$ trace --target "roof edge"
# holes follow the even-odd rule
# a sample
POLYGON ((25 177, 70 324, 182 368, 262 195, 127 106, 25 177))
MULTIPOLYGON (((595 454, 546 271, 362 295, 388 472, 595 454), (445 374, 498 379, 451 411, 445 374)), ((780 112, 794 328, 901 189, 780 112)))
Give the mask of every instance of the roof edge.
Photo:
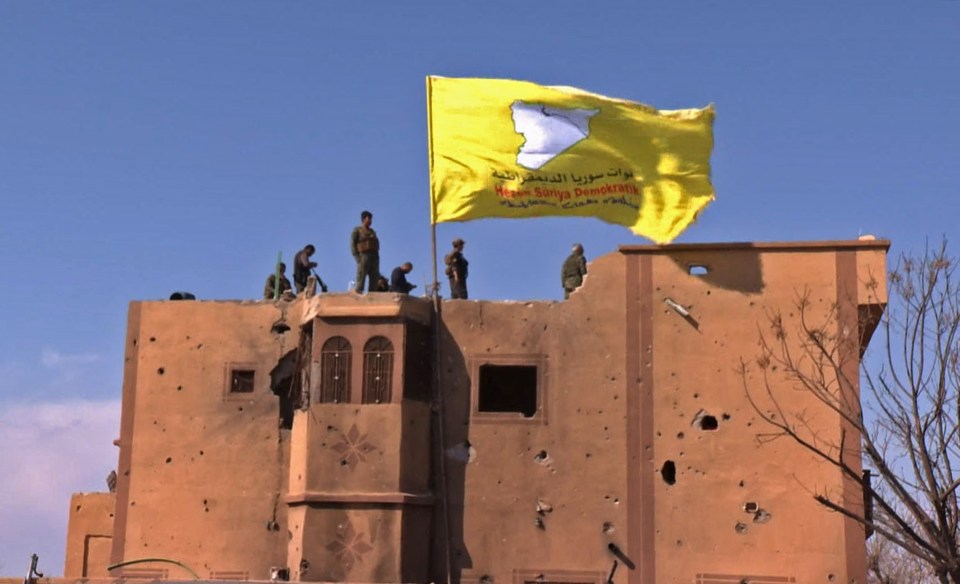
POLYGON ((852 240, 805 241, 793 242, 731 242, 709 243, 688 243, 657 245, 621 245, 616 249, 623 254, 652 253, 667 253, 677 251, 708 251, 741 250, 750 249, 768 251, 795 251, 804 250, 819 251, 861 249, 874 249, 888 251, 891 245, 890 239, 859 239, 852 240))

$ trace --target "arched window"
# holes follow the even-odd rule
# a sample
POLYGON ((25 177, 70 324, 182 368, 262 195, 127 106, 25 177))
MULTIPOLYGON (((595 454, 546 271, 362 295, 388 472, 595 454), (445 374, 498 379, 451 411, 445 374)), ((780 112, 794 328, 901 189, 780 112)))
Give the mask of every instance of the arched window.
POLYGON ((363 377, 363 388, 362 403, 367 404, 389 403, 391 399, 394 351, 392 343, 386 337, 378 336, 370 339, 364 346, 363 377))
POLYGON ((350 384, 351 346, 348 340, 343 337, 338 336, 329 338, 321 347, 321 381, 319 402, 324 403, 345 403, 350 401, 350 384))

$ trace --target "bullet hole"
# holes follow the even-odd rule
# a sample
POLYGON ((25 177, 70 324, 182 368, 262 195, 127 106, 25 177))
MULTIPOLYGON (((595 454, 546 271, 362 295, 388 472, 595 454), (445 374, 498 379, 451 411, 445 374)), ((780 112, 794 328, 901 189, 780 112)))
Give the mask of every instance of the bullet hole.
POLYGON ((682 547, 683 545, 683 541, 679 539, 677 540, 676 541, 676 546, 678 547, 682 547))
POLYGON ((749 513, 756 513, 759 509, 759 505, 755 502, 749 501, 744 503, 742 507, 744 512, 749 513))
POLYGON ((772 519, 772 515, 765 510, 761 508, 756 511, 753 518, 753 523, 758 524, 763 524, 767 523, 772 519))
POLYGON ((176 389, 178 391, 182 391, 182 385, 178 385, 176 389))
POLYGON ((136 502, 135 501, 131 501, 130 504, 131 507, 136 505, 136 502))
POLYGON ((549 454, 544 450, 540 450, 534 457, 534 461, 538 464, 546 464, 549 459, 549 454))
POLYGON ((196 345, 196 349, 201 349, 203 347, 203 343, 200 343, 196 345))
POLYGON ((535 517, 535 524, 538 529, 543 530, 545 531, 546 527, 542 517, 538 515, 538 516, 535 517))
POLYGON ((149 340, 150 342, 154 342, 156 341, 156 337, 150 337, 149 340))
POLYGON ((745 486, 745 481, 741 480, 739 482, 739 487, 741 487, 741 488, 745 486))
POLYGON ((485 574, 481 576, 480 580, 480 584, 493 584, 493 578, 489 575, 485 574))
POLYGON ((347 460, 344 459, 340 461, 340 465, 342 466, 346 466, 348 464, 347 460))
POLYGON ((709 414, 704 410, 700 410, 694 417, 692 425, 702 431, 716 431, 718 428, 718 422, 716 417, 709 414))
POLYGON ((75 508, 75 511, 79 512, 81 509, 81 505, 77 505, 75 508))
POLYGON ((162 375, 165 373, 165 369, 162 367, 161 367, 157 369, 157 373, 160 375, 162 375))
POLYGON ((238 406, 238 410, 239 412, 243 412, 244 410, 242 406, 238 406))
POLYGON ((730 420, 731 416, 729 415, 731 414, 725 413, 721 416, 724 421, 730 420))
POLYGON ((735 532, 738 534, 742 535, 746 533, 748 529, 747 525, 741 522, 737 522, 735 526, 735 532))
POLYGON ((202 450, 200 450, 199 453, 200 456, 203 456, 204 455, 204 451, 202 450))
POLYGON ((137 346, 138 341, 137 340, 135 337, 132 341, 132 344, 135 346, 137 346))
POLYGON ((679 431, 676 437, 678 438, 676 439, 683 439, 684 437, 684 433, 679 431))
POLYGON ((167 457, 165 461, 168 465, 169 464, 172 462, 172 458, 171 457, 167 457))
POLYGON ((620 502, 618 498, 614 498, 613 502, 615 506, 616 505, 619 505, 620 502))
POLYGON ((543 499, 538 499, 536 506, 536 512, 540 515, 544 515, 553 511, 553 506, 547 501, 543 499))
POLYGON ((699 393, 694 393, 693 396, 694 399, 699 399, 699 393))
POLYGON ((676 481, 676 468, 675 463, 671 460, 667 460, 663 465, 661 469, 661 476, 665 483, 669 485, 674 485, 676 481))
POLYGON ((603 525, 602 532, 607 535, 612 534, 615 530, 615 528, 612 522, 604 522, 603 525))
POLYGON ((832 573, 831 573, 827 575, 827 578, 828 582, 834 582, 835 580, 835 575, 832 573))
POLYGON ((279 524, 274 520, 268 520, 266 523, 266 529, 269 531, 279 531, 279 524))
POLYGON ((585 454, 585 458, 591 458, 592 456, 592 454, 588 452, 586 453, 585 454))

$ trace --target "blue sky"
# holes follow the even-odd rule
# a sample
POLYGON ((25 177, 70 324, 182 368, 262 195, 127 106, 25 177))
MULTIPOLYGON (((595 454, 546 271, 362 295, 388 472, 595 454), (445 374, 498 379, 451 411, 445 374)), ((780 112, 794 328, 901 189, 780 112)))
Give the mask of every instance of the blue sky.
MULTIPOLYGON (((346 240, 362 209, 374 211, 385 267, 413 261, 412 281, 422 285, 431 270, 424 81, 426 75, 512 78, 572 86, 670 109, 716 104, 713 175, 717 198, 678 242, 847 239, 869 232, 894 241, 893 253, 921 249, 927 239, 956 238, 960 164, 960 1, 770 2, 731 0, 691 2, 278 2, 222 2, 0 2, 0 258, 9 283, 0 288, 0 438, 19 437, 0 454, 0 470, 6 476, 69 451, 59 490, 40 501, 18 503, 35 484, 0 487, 9 506, 0 510, 0 573, 21 574, 35 550, 49 574, 61 572, 68 492, 100 489, 117 456, 109 440, 116 435, 127 302, 187 290, 202 298, 256 298, 279 250, 288 258, 308 241, 317 245, 321 274, 334 291, 345 290, 354 270, 346 240)), ((467 240, 471 297, 491 299, 559 299, 559 265, 574 241, 581 241, 591 259, 624 243, 647 243, 623 228, 585 219, 482 220, 438 227, 441 254, 457 235, 467 240)))

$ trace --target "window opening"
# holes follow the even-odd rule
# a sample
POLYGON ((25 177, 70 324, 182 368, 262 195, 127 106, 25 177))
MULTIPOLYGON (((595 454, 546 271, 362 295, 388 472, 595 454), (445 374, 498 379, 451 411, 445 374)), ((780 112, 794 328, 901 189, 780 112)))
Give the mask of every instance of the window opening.
POLYGON ((230 393, 252 393, 254 389, 255 371, 251 370, 245 370, 233 369, 231 372, 230 393))
POLYGON ((688 273, 694 276, 704 276, 708 275, 710 271, 709 267, 701 264, 694 264, 689 266, 688 273))
POLYGON ((485 364, 479 367, 478 412, 518 413, 527 418, 533 417, 538 411, 537 367, 530 365, 509 365, 485 364))
POLYGON ((392 394, 392 380, 394 353, 393 346, 389 339, 382 336, 378 336, 370 339, 364 346, 363 367, 363 385, 362 404, 377 404, 390 402, 392 394))
POLYGON ((349 402, 350 396, 350 383, 351 345, 344 337, 336 336, 327 340, 321 348, 321 368, 320 403, 340 403, 349 402))

